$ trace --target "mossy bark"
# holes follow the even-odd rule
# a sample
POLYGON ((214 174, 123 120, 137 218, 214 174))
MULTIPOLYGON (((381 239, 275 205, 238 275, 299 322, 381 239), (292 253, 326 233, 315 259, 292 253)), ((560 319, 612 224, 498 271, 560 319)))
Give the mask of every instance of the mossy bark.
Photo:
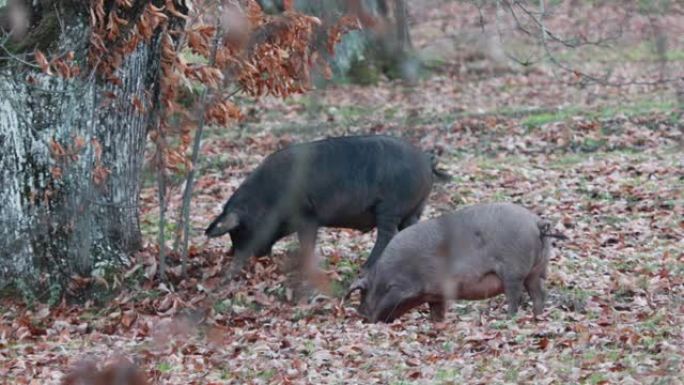
MULTIPOLYGON (((134 108, 133 99, 148 100, 146 90, 155 90, 159 75, 159 44, 154 41, 148 44, 142 44, 124 60, 117 75, 122 81, 122 86, 114 86, 90 76, 68 80, 36 73, 30 74, 34 80, 28 84, 26 69, 18 62, 5 62, 0 68, 0 195, 0 290, 12 287, 22 292, 27 299, 49 300, 59 298, 67 288, 69 294, 80 297, 93 293, 93 272, 110 271, 128 262, 132 252, 142 247, 138 219, 138 198, 150 107, 144 112, 134 108), (94 173, 100 166, 109 172, 103 182, 94 173)), ((61 20, 59 30, 49 47, 74 50, 77 63, 85 63, 89 35, 87 15, 74 12, 72 18, 61 20)))
MULTIPOLYGON (((13 0, 14 3, 21 4, 26 10, 27 22, 29 27, 25 35, 12 37, 5 42, 5 48, 14 54, 19 54, 32 51, 36 49, 45 51, 58 44, 62 32, 62 28, 66 28, 72 21, 86 16, 87 7, 75 0, 41 0, 37 1, 25 0, 13 0)), ((8 5, 0 8, 0 21, 9 19, 5 15, 9 13, 9 9, 12 5, 8 5)), ((9 21, 1 22, 5 31, 9 33, 9 21)))
MULTIPOLYGON (((361 84, 372 84, 378 81, 381 73, 390 78, 401 78, 412 77, 412 68, 417 65, 416 58, 412 56, 412 46, 409 29, 407 4, 405 0, 366 0, 361 2, 367 14, 389 27, 375 30, 354 31, 345 35, 335 48, 335 54, 327 58, 331 64, 338 79, 361 84)), ((350 11, 350 1, 330 0, 295 0, 294 5, 299 11, 319 17, 324 23, 319 31, 316 42, 322 53, 327 53, 327 28, 336 23, 339 18, 350 11)), ((265 0, 258 2, 271 12, 280 12, 283 8, 283 0, 265 0)))

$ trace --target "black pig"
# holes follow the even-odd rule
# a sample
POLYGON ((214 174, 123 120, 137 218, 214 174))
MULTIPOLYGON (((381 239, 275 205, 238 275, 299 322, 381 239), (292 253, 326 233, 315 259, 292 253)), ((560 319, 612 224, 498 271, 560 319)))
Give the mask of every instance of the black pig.
POLYGON ((209 225, 205 232, 208 237, 216 237, 230 232, 234 257, 230 272, 231 277, 239 272, 249 257, 269 254, 274 243, 285 236, 297 232, 302 256, 310 259, 314 252, 318 227, 336 227, 356 229, 365 232, 378 228, 377 239, 363 270, 372 266, 396 232, 418 222, 435 179, 449 179, 448 175, 436 169, 430 156, 407 142, 390 136, 371 135, 332 138, 290 146, 271 154, 244 181, 226 203, 221 214, 209 225))

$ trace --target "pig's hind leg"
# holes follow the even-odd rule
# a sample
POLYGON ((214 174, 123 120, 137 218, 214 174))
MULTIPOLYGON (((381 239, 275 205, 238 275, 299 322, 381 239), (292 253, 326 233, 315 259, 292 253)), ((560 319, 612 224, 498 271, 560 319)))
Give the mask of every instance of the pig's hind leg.
POLYGON ((401 231, 406 228, 415 224, 419 221, 420 217, 421 216, 425 206, 425 200, 419 204, 415 210, 408 215, 402 219, 398 227, 398 230, 401 231))
POLYGON ((525 279, 524 285, 532 300, 533 304, 533 312, 535 316, 539 316, 543 311, 544 304, 546 295, 545 294, 541 277, 538 275, 531 275, 525 279))
MULTIPOLYGON (((528 255, 525 247, 514 244, 507 245, 508 251, 507 258, 497 258, 502 262, 496 274, 502 279, 504 292, 508 305, 508 314, 510 318, 517 313, 518 308, 522 301, 523 289, 527 287, 527 280, 531 275, 539 276, 542 270, 530 271, 530 267, 527 267, 525 261, 535 260, 534 256, 528 255)), ((537 291, 537 286, 532 285, 528 287, 534 288, 530 294, 537 305, 539 308, 540 298, 540 292, 537 291)), ((534 283, 530 280, 530 284, 534 283)))
POLYGON ((398 230, 400 231, 408 227, 413 225, 418 222, 420 214, 413 214, 403 219, 399 225, 398 230))
POLYGON ((544 289, 544 280, 547 275, 547 269, 549 256, 548 255, 548 248, 543 251, 541 262, 534 266, 524 282, 525 287, 533 302, 533 312, 535 316, 539 316, 543 311, 544 305, 546 301, 546 293, 544 289))
POLYGON ((504 293, 506 297, 508 306, 508 313, 509 317, 513 317, 517 313, 518 307, 520 303, 523 292, 523 278, 512 274, 506 274, 505 272, 502 278, 503 283, 504 293))

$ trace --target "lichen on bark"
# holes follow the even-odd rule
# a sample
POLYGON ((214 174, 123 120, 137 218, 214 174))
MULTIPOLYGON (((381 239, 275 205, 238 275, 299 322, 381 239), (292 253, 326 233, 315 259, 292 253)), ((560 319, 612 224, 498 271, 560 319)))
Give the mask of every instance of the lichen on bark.
MULTIPOLYGON (((63 290, 73 285, 73 276, 89 278, 94 268, 109 270, 125 264, 133 252, 141 246, 137 207, 149 112, 138 111, 133 105, 132 99, 147 100, 145 91, 154 87, 159 76, 159 48, 156 42, 140 44, 136 50, 125 58, 116 75, 123 81, 119 87, 87 75, 74 79, 64 79, 37 73, 32 74, 33 82, 26 82, 26 69, 16 62, 7 62, 0 67, 0 180, 0 283, 0 289, 13 286, 29 298, 28 289, 41 301, 55 296, 55 284, 63 290), (110 170, 103 183, 97 183, 92 171, 98 163, 110 170), (55 154, 55 142, 65 150, 66 154, 55 154)), ((56 50, 74 50, 77 62, 84 63, 89 36, 86 18, 78 17, 61 21, 56 50), (62 28, 68 32, 67 37, 61 34, 62 28)), ((91 287, 79 287, 69 294, 84 295, 91 291, 91 287)))
MULTIPOLYGON (((41 0, 37 1, 15 0, 14 3, 20 3, 26 10, 28 28, 25 34, 18 36, 12 36, 4 43, 4 48, 14 55, 38 50, 45 51, 55 47, 61 43, 62 29, 71 24, 73 20, 80 20, 87 16, 84 3, 73 0, 41 0)), ((9 20, 9 9, 13 5, 9 3, 0 8, 0 25, 8 34, 12 26, 9 20)), ((7 65, 9 60, 0 61, 0 65, 7 65)))

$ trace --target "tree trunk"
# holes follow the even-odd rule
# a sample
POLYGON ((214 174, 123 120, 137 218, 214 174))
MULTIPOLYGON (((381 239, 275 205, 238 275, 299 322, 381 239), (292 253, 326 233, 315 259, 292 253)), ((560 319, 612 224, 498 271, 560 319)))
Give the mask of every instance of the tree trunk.
POLYGON ((399 51, 405 54, 406 53, 413 49, 412 42, 410 35, 409 25, 408 20, 408 9, 405 0, 395 0, 395 4, 397 39, 399 47, 399 51))
MULTIPOLYGON (((327 29, 346 13, 355 11, 364 24, 374 19, 374 24, 383 25, 379 28, 345 34, 335 50, 335 56, 326 58, 332 63, 336 73, 359 83, 373 83, 376 77, 375 68, 391 78, 411 78, 415 75, 406 72, 407 64, 414 64, 415 58, 411 56, 412 46, 409 25, 407 4, 405 0, 353 0, 346 1, 334 0, 296 0, 295 5, 299 11, 317 16, 324 22, 317 39, 319 46, 325 47, 327 40, 327 29)), ((259 1, 277 10, 282 8, 280 0, 259 1)))
MULTIPOLYGON (((12 287, 20 290, 26 299, 58 300, 65 289, 79 296, 92 285, 91 276, 103 276, 128 260, 130 253, 142 247, 138 218, 138 199, 149 113, 137 110, 132 103, 133 99, 147 100, 145 93, 157 84, 159 65, 158 45, 154 43, 140 45, 122 64, 118 75, 122 82, 121 86, 113 86, 89 76, 70 80, 33 73, 34 83, 25 82, 27 73, 16 63, 0 63, 0 289, 12 287), (86 278, 73 280, 74 276, 86 278)), ((58 46, 76 46, 76 62, 84 63, 89 36, 86 15, 63 20, 69 36, 60 36, 58 46)))

